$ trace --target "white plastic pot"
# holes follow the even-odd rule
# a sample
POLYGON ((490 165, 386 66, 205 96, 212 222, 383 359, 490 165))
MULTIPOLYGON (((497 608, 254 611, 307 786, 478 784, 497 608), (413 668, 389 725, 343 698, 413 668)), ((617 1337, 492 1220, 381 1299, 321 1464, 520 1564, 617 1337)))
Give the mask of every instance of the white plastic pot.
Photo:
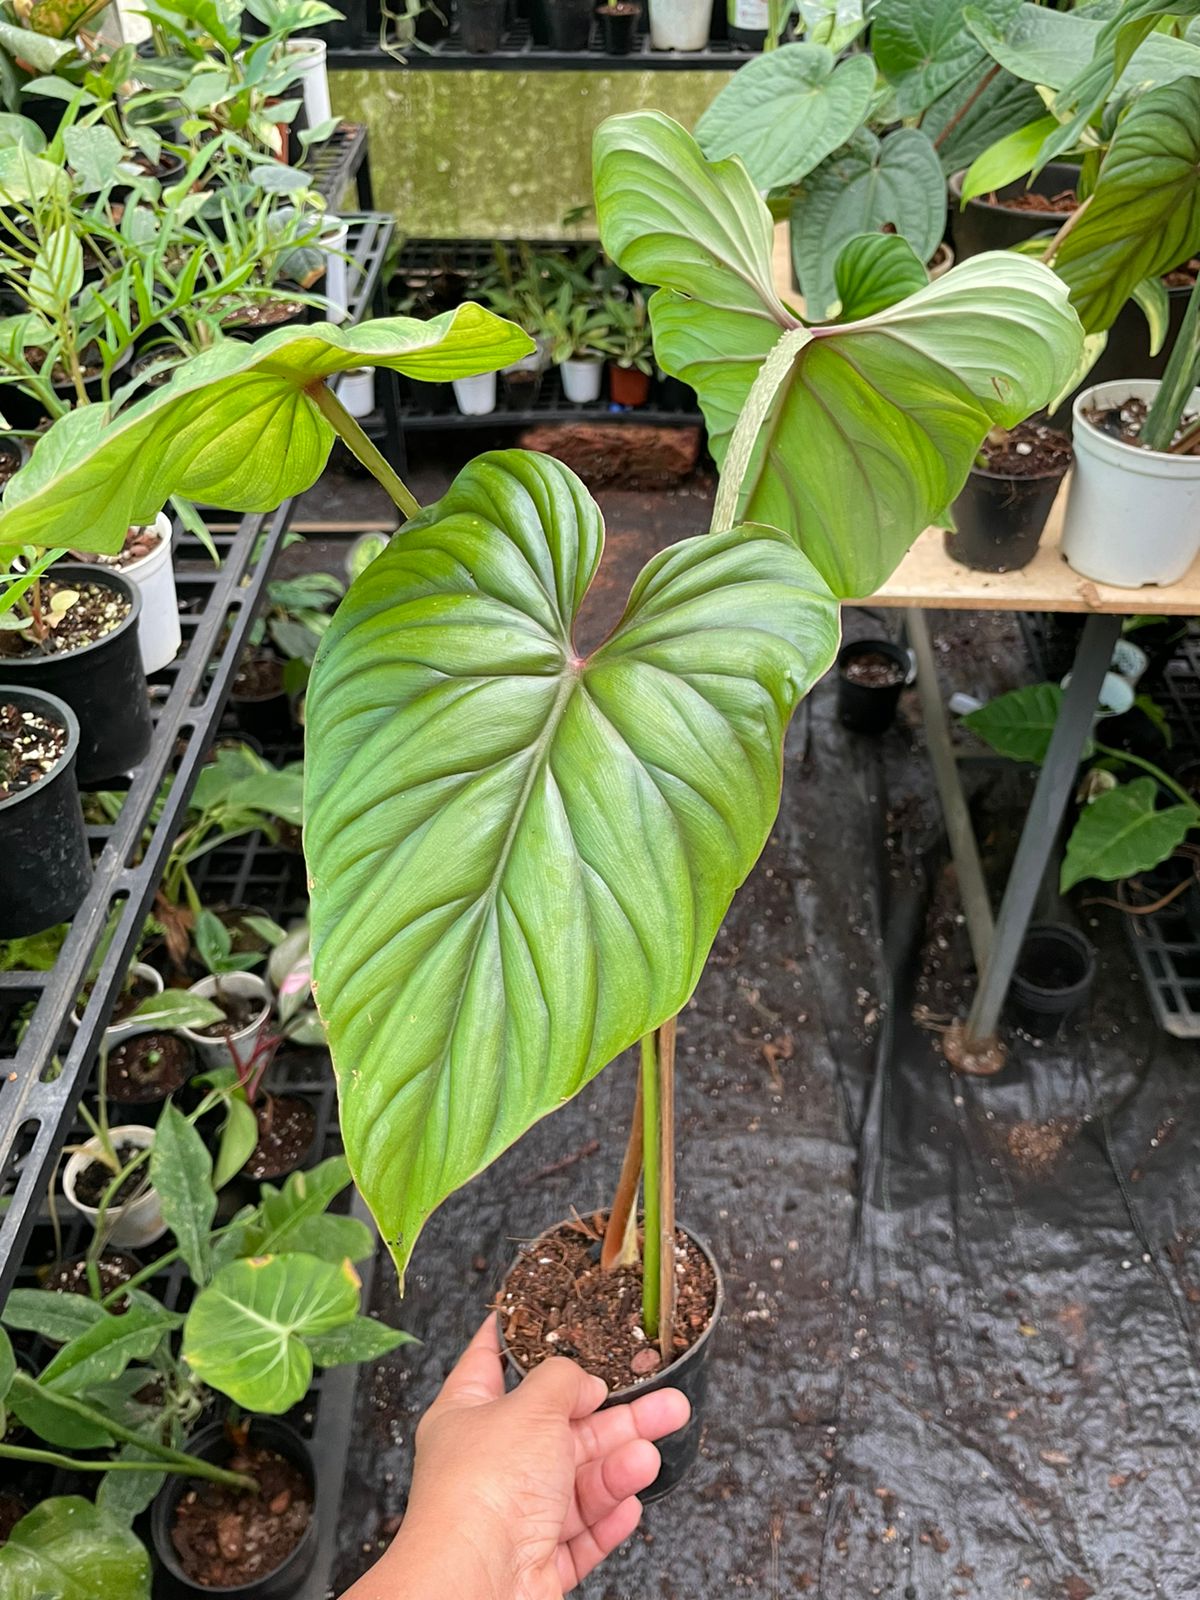
MULTIPOLYGON (((114 1248, 137 1248, 154 1242, 166 1232, 157 1193, 149 1188, 142 1196, 123 1205, 109 1207, 105 1214, 107 1243, 114 1248)), ((94 1138, 89 1140, 69 1158, 63 1172, 63 1190, 70 1204, 95 1225, 100 1209, 85 1204, 76 1197, 76 1185, 83 1172, 96 1158, 100 1142, 94 1138)), ((140 1124, 129 1124, 109 1128, 109 1136, 115 1148, 130 1143, 140 1149, 151 1148, 154 1138, 154 1129, 140 1124)))
POLYGON ((348 239, 348 229, 344 225, 335 232, 322 238, 321 246, 326 262, 324 289, 325 298, 330 302, 329 321, 342 322, 348 317, 350 304, 349 279, 351 262, 345 253, 348 239))
POLYGON ((564 395, 571 403, 582 404, 596 401, 600 393, 603 365, 599 358, 574 358, 562 362, 560 370, 564 395))
POLYGON ((649 0, 649 15, 651 42, 653 49, 684 51, 696 51, 704 49, 708 41, 712 12, 711 0, 649 0))
MULTIPOLYGON (((104 1045, 110 1052, 114 1046, 132 1034, 145 1031, 145 1025, 133 1017, 124 1021, 113 1023, 104 1029, 104 1045)), ((162 994, 164 986, 162 975, 154 968, 144 963, 136 962, 131 965, 130 975, 148 983, 154 995, 162 994)), ((71 1023, 78 1028, 82 1019, 80 1009, 74 1008, 71 1013, 71 1023)))
POLYGON ((350 415, 359 419, 369 416, 375 410, 375 391, 373 370, 369 368, 352 369, 343 375, 337 391, 340 401, 350 415))
POLYGON ((170 519, 163 513, 159 513, 153 525, 159 536, 159 543, 147 556, 119 570, 139 587, 143 603, 138 625, 138 637, 143 669, 148 674, 160 670, 174 660, 181 644, 181 630, 173 567, 170 519))
POLYGON ((229 1037, 213 1038, 184 1027, 178 1030, 196 1047, 207 1070, 236 1065, 239 1060, 244 1067, 249 1063, 269 1019, 271 1003, 270 991, 265 981, 254 973, 234 972, 215 977, 210 976, 192 985, 188 992, 221 1005, 221 992, 257 1003, 258 1010, 254 1020, 229 1037))
MULTIPOLYGON (((1152 401, 1160 385, 1156 379, 1127 379, 1091 386, 1078 396, 1073 406, 1075 464, 1070 481, 1063 528, 1062 552, 1072 567, 1083 576, 1119 587, 1135 588, 1147 584, 1169 585, 1183 577, 1200 552, 1200 458, 1138 448, 1100 431, 1085 419, 1085 409, 1105 409, 1135 398, 1152 401)), ((1200 389, 1191 395, 1188 410, 1200 409, 1200 389)))
POLYGON ((303 98, 305 117, 308 127, 313 128, 330 119, 332 115, 327 68, 327 43, 317 38, 300 37, 289 40, 285 47, 288 54, 296 57, 301 70, 298 83, 303 98))
POLYGON ((461 413, 465 415, 486 415, 494 411, 496 404, 497 375, 493 372, 453 380, 452 385, 456 402, 461 413))

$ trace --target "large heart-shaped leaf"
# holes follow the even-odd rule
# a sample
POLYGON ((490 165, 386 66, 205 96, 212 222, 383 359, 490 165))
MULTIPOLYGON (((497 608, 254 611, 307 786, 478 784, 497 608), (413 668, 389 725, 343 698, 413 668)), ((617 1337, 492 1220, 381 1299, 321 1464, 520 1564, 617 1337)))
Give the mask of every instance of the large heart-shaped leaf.
POLYGON ((1061 871, 1062 892, 1088 877, 1111 883, 1148 870, 1168 858, 1198 821, 1194 809, 1180 804, 1158 810, 1158 783, 1148 776, 1102 792, 1084 808, 1070 836, 1061 871))
POLYGON ((183 1357, 204 1381, 249 1410, 269 1414, 281 1414, 303 1397, 312 1379, 313 1363, 305 1338, 326 1335, 358 1316, 360 1283, 350 1263, 333 1264, 299 1253, 236 1260, 219 1269, 210 1285, 198 1294, 184 1323, 183 1357))
POLYGON ((1015 761, 1042 764, 1062 706, 1063 691, 1056 682, 1028 685, 995 698, 977 710, 964 715, 962 722, 999 754, 1015 761))
MULTIPOLYGON (((890 574, 917 533, 944 512, 964 482, 983 437, 992 425, 1010 426, 1059 394, 1078 364, 1083 335, 1060 280, 1041 264, 1012 254, 982 254, 879 315, 854 323, 813 329, 779 390, 742 482, 738 517, 787 531, 838 595, 867 596, 890 574)), ((595 152, 597 209, 604 245, 615 261, 642 281, 663 286, 650 302, 657 358, 664 369, 697 389, 718 463, 724 462, 731 434, 764 361, 783 335, 800 325, 772 289, 766 257, 770 217, 739 162, 707 165, 682 127, 653 112, 612 118, 597 131, 595 152), (703 240, 703 249, 686 250, 688 237, 703 240)))
MULTIPOLYGON (((970 78, 977 82, 988 65, 986 52, 964 23, 962 0, 889 0, 878 7, 870 39, 878 66, 895 90, 895 112, 898 117, 918 116, 942 96, 970 78)), ((1016 0, 985 0, 980 8, 1000 27, 1015 8, 1016 0)))
POLYGON ((1108 329, 1140 280, 1160 275, 1200 251, 1200 78, 1183 78, 1140 95, 1121 122, 1102 163, 1096 186, 1083 215, 1063 240, 1053 263, 1070 287, 1072 302, 1088 332, 1108 329))
POLYGON ((401 1270, 430 1211, 528 1128, 579 1090, 602 1066, 685 1004, 733 894, 760 852, 779 803, 782 735, 797 700, 830 663, 837 643, 837 606, 807 560, 775 529, 740 529, 694 538, 659 554, 640 575, 619 628, 587 659, 576 652, 571 629, 601 557, 600 511, 570 470, 546 456, 501 451, 471 462, 442 500, 407 525, 354 583, 319 648, 309 691, 305 843, 311 883, 315 989, 338 1075, 343 1138, 355 1177, 401 1270))
MULTIPOLYGON (((963 12, 964 21, 992 57, 1017 78, 1056 90, 1063 90, 1091 66, 1105 23, 1081 14, 1028 3, 1020 5, 1007 21, 997 26, 995 16, 982 7, 966 6, 963 12)), ((1118 91, 1134 91, 1200 73, 1200 47, 1188 41, 1153 33, 1136 50, 1117 82, 1118 91)))
POLYGON ((98 404, 77 409, 53 425, 26 466, 8 483, 0 516, 0 547, 64 545, 93 552, 118 550, 130 525, 151 523, 172 494, 240 512, 266 512, 315 483, 329 455, 335 433, 309 391, 324 378, 361 366, 387 367, 418 379, 440 381, 495 370, 532 351, 532 340, 515 326, 474 304, 428 320, 389 317, 347 328, 324 324, 280 330, 251 344, 227 340, 180 366, 169 383, 110 420, 110 408, 98 404))
POLYGON ((875 72, 869 55, 854 55, 839 63, 831 50, 817 44, 795 43, 755 57, 730 80, 699 119, 695 132, 697 142, 710 159, 740 155, 756 185, 762 190, 795 183, 853 136, 867 114, 875 89, 875 72))
POLYGON ((118 1600, 150 1600, 150 1560, 138 1537, 80 1496, 62 1496, 44 1500, 17 1523, 0 1549, 0 1592, 6 1600, 118 1600))
POLYGON ((946 209, 945 180, 938 154, 928 136, 916 128, 896 130, 882 140, 864 129, 844 148, 808 175, 794 198, 791 219, 793 265, 804 297, 807 314, 816 320, 825 316, 836 296, 832 267, 842 246, 855 234, 892 230, 907 240, 924 263, 932 256, 944 232, 946 209))

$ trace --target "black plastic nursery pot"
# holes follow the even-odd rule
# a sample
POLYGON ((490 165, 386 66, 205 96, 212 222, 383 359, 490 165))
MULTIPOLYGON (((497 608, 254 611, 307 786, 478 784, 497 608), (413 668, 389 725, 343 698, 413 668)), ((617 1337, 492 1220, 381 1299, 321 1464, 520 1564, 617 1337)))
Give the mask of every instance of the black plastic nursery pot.
POLYGON ((5 864, 5 890, 0 902, 0 937, 13 938, 38 932, 72 916, 86 894, 93 874, 75 774, 80 737, 79 723, 70 707, 60 699, 35 689, 0 685, 0 704, 14 704, 24 711, 32 711, 57 724, 66 733, 66 746, 54 769, 33 784, 0 802, 0 858, 5 864))
MULTIPOLYGON (((173 1582, 172 1592, 198 1596, 235 1595, 247 1600, 293 1600, 314 1562, 317 1551, 316 1471, 310 1450, 294 1429, 274 1418, 254 1416, 247 1421, 249 1443, 275 1452, 298 1468, 313 1489, 313 1512, 303 1536, 283 1562, 274 1571, 240 1584, 226 1585, 202 1584, 189 1577, 180 1560, 171 1537, 177 1508, 186 1494, 204 1490, 206 1481, 171 1474, 152 1505, 150 1517, 152 1543, 157 1557, 173 1582)), ((223 1423, 215 1423, 201 1429, 186 1442, 187 1453, 224 1466, 234 1449, 223 1423)))
POLYGON ((594 0, 532 0, 530 14, 531 28, 534 41, 560 51, 582 51, 588 48, 593 16, 594 0))
POLYGON ((506 0, 458 0, 459 33, 464 49, 473 54, 487 54, 495 52, 499 47, 504 31, 506 11, 506 0))
POLYGON ((290 699, 283 685, 283 664, 271 651, 257 651, 247 658, 235 679, 230 698, 230 704, 239 729, 263 744, 278 743, 291 737, 294 731, 290 699))
POLYGON ((875 735, 883 733, 893 722, 901 692, 908 682, 911 666, 907 651, 887 639, 863 639, 844 645, 837 656, 837 713, 842 725, 856 732, 875 735))
POLYGON ((636 41, 641 8, 631 0, 619 0, 616 4, 603 5, 597 8, 596 15, 600 22, 604 49, 607 54, 620 57, 630 53, 636 41))
POLYGON ((141 595, 136 583, 115 570, 94 565, 56 563, 50 575, 58 582, 77 585, 94 584, 113 589, 130 603, 130 611, 117 627, 80 650, 33 656, 5 657, 0 660, 0 674, 7 683, 41 690, 65 700, 80 723, 76 776, 81 786, 94 786, 131 770, 148 752, 152 731, 149 702, 138 642, 141 595))
POLYGON ((1050 198, 1068 190, 1075 190, 1079 176, 1079 168, 1068 163, 1051 162, 1028 185, 1023 178, 996 190, 996 204, 982 197, 971 199, 962 207, 961 196, 965 171, 956 172, 949 179, 951 226, 956 257, 960 261, 988 250, 1005 250, 1040 233, 1057 231, 1070 215, 1069 211, 1014 209, 1004 206, 1004 201, 1031 191, 1050 198))
POLYGON ((1007 1008, 1010 1020, 1026 1032, 1041 1040, 1055 1039, 1065 1022, 1085 1004, 1095 977, 1095 951, 1084 935, 1066 924, 1047 923, 1031 925, 1024 941, 1008 995, 1007 1008))
POLYGON ((1002 572, 1024 568, 1034 559, 1048 517, 1067 468, 1049 475, 1016 477, 974 467, 952 508, 956 530, 945 532, 945 550, 958 563, 974 570, 1002 572))
MULTIPOLYGON (((715 1296, 710 1322, 693 1344, 677 1359, 639 1383, 613 1391, 599 1409, 607 1410, 656 1391, 674 1387, 686 1396, 692 1409, 685 1427, 655 1442, 662 1462, 657 1478, 638 1496, 645 1505, 662 1499, 680 1484, 696 1460, 703 1428, 707 1394, 708 1368, 713 1347, 713 1337, 724 1308, 724 1283, 717 1261, 706 1241, 681 1223, 676 1224, 703 1254, 714 1274, 715 1296)), ((526 1375, 526 1370, 507 1347, 502 1319, 496 1314, 501 1349, 508 1372, 519 1380, 526 1375)), ((530 1253, 537 1249, 538 1239, 525 1248, 530 1253)), ((545 1231, 552 1234, 561 1223, 545 1231)))

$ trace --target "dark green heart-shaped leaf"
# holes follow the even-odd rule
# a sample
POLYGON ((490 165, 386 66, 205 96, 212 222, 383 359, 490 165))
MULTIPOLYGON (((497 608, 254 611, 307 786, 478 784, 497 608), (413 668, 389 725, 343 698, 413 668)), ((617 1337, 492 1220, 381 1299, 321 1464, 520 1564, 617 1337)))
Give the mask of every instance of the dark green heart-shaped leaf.
MULTIPOLYGON (((888 0, 877 8, 871 41, 877 64, 895 90, 895 112, 898 117, 917 116, 968 78, 977 81, 988 66, 986 52, 964 23, 962 0, 888 0)), ((985 0, 981 9, 1000 26, 1015 8, 1016 0, 985 0)))
POLYGON ((898 235, 866 234, 851 239, 842 249, 836 261, 834 273, 840 320, 844 322, 872 316, 914 293, 929 281, 926 269, 907 241, 898 235))
MULTIPOLYGON (((1082 335, 1060 280, 1040 264, 1008 253, 977 256, 894 307, 857 323, 813 329, 777 395, 743 481, 737 517, 784 530, 795 539, 837 595, 865 596, 888 576, 918 533, 943 513, 958 492, 991 425, 1011 426, 1059 394, 1078 364, 1082 335)), ((719 465, 761 367, 782 336, 801 325, 771 288, 769 268, 770 215, 739 163, 706 164, 683 128, 653 112, 612 118, 598 130, 595 146, 597 212, 605 247, 615 261, 642 281, 663 286, 650 302, 659 365, 697 390, 719 465), (703 240, 703 249, 687 252, 687 237, 703 240)))
POLYGON ((963 716, 963 723, 1001 755, 1011 760, 1039 764, 1043 762, 1061 708, 1063 690, 1055 683, 1040 683, 1026 686, 995 698, 979 709, 963 716))
POLYGON ((233 1261, 216 1273, 211 1284, 197 1295, 184 1324, 183 1356, 203 1381, 251 1411, 280 1415, 303 1397, 311 1383, 313 1363, 305 1339, 332 1332, 358 1314, 360 1282, 349 1261, 334 1265, 307 1255, 294 1253, 233 1261))
POLYGON ((930 260, 943 234, 946 211, 945 179, 938 155, 929 137, 919 129, 898 130, 883 139, 864 129, 846 147, 808 175, 795 196, 791 216, 793 265, 804 296, 807 315, 818 320, 826 315, 836 295, 832 266, 845 243, 856 234, 892 230, 907 239, 923 262, 930 260))
MULTIPOLYGON (((986 8, 968 6, 963 9, 963 20, 993 58, 1016 77, 1060 91, 1090 67, 1105 23, 1077 12, 1066 12, 1034 4, 1021 4, 1006 22, 999 24, 986 8)), ((1200 48, 1194 43, 1153 33, 1138 46, 1117 83, 1117 91, 1135 91, 1200 73, 1200 48)))
POLYGON ((795 183, 852 137, 865 118, 875 90, 875 73, 870 57, 861 53, 839 63, 832 51, 814 43, 794 43, 756 57, 732 77, 698 121, 695 132, 697 142, 710 160, 739 155, 757 187, 763 190, 795 183))
POLYGON ((1083 215, 1064 239, 1054 259, 1055 268, 1070 286, 1072 302, 1088 332, 1108 329, 1139 281, 1160 275, 1200 251, 1200 79, 1185 78, 1140 95, 1121 122, 1102 163, 1097 184, 1083 215))
POLYGON ((485 454, 462 471, 445 497, 407 525, 352 585, 319 649, 309 690, 306 848, 311 884, 315 993, 330 1035, 346 1150, 357 1181, 401 1270, 430 1211, 534 1123, 574 1094, 609 1061, 687 1002, 729 901, 760 852, 778 805, 783 731, 798 699, 831 662, 837 639, 837 606, 810 564, 780 532, 745 528, 695 538, 661 553, 641 574, 619 627, 590 657, 578 655, 571 630, 602 553, 601 514, 575 475, 551 458, 515 451, 485 454))
POLYGON ((1169 857, 1197 822, 1195 810, 1180 804, 1157 810, 1158 786, 1155 780, 1146 776, 1101 793, 1084 808, 1070 836, 1062 868, 1060 886, 1063 892, 1088 878, 1112 883, 1149 870, 1169 857))
POLYGON ((0 1592, 6 1600, 107 1600, 150 1600, 150 1561, 145 1548, 135 1535, 81 1496, 62 1496, 44 1500, 16 1524, 0 1551, 0 1592))
POLYGON ((110 408, 98 404, 77 409, 53 425, 24 468, 9 481, 0 515, 0 546, 62 545, 90 551, 117 551, 131 525, 151 523, 172 495, 241 512, 266 512, 315 483, 329 455, 335 433, 307 390, 323 379, 359 366, 382 366, 422 380, 439 381, 495 370, 532 351, 533 343, 520 329, 478 306, 469 304, 424 322, 407 318, 380 319, 347 329, 324 323, 279 331, 252 343, 226 340, 180 366, 169 383, 109 420, 110 408))

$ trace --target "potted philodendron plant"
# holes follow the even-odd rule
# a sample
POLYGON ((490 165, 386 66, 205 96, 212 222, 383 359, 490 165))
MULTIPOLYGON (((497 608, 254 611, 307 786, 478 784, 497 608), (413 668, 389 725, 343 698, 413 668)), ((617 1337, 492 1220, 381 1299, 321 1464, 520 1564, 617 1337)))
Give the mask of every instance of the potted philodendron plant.
POLYGON ((1011 430, 995 428, 984 441, 967 482, 951 508, 953 527, 945 532, 945 549, 952 559, 973 569, 1000 572, 1024 568, 1035 557, 1048 516, 1073 459, 1070 439, 1040 421, 1028 421, 1011 430))
MULTIPOLYGON (((209 503, 248 510, 312 483, 337 432, 389 492, 408 522, 352 583, 318 649, 309 686, 305 830, 312 899, 313 984, 335 1064, 347 1157, 401 1273, 431 1210, 629 1046, 640 1047, 642 1094, 615 1204, 590 1230, 588 1280, 603 1296, 605 1271, 641 1287, 640 1341, 627 1323, 626 1368, 605 1368, 616 1401, 640 1381, 674 1381, 680 1363, 701 1368, 719 1298, 714 1262, 674 1220, 673 1019, 692 993, 724 913, 763 845, 778 808, 784 733, 793 708, 837 652, 839 596, 869 594, 958 490, 989 427, 1013 425, 1056 393, 1078 360, 1081 334, 1062 285, 1041 263, 987 255, 910 295, 903 271, 882 291, 895 241, 871 240, 870 270, 847 276, 845 323, 810 327, 772 288, 770 214, 740 162, 707 163, 683 127, 653 112, 612 119, 596 134, 596 206, 607 254, 636 281, 659 285, 650 307, 659 366, 696 387, 722 475, 711 531, 660 552, 636 581, 619 627, 589 656, 575 648, 573 626, 602 554, 601 514, 577 477, 554 459, 521 451, 489 453, 464 468, 441 501, 423 510, 323 383, 344 367, 391 363, 422 378, 506 365, 530 347, 519 331, 471 305, 446 318, 277 334, 244 354, 202 355, 54 472, 30 462, 15 507, 0 511, 0 539, 34 517, 51 537, 74 488, 103 483, 115 517, 146 513, 202 480, 209 503), (633 1366, 636 1344, 658 1352, 633 1366)), ((523 1365, 572 1348, 551 1337, 513 1351, 523 1365)), ((696 1428, 665 1451, 674 1476, 696 1447, 696 1428)))
POLYGON ((610 293, 604 297, 600 312, 603 328, 591 335, 594 346, 609 358, 609 392, 612 403, 633 409, 644 405, 649 397, 651 379, 654 369, 652 336, 645 300, 635 289, 626 299, 610 293))

